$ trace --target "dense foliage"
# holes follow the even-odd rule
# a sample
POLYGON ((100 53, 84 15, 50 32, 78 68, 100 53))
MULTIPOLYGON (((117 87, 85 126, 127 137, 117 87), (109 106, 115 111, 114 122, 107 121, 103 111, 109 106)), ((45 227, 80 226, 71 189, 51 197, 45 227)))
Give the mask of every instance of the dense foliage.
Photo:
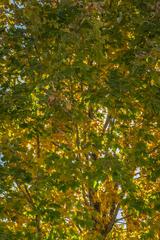
POLYGON ((159 189, 160 181, 160 43, 160 2, 153 0, 108 0, 104 1, 40 0, 0 0, 0 57, 0 151, 0 238, 4 240, 21 239, 87 240, 160 239, 160 193, 159 189))

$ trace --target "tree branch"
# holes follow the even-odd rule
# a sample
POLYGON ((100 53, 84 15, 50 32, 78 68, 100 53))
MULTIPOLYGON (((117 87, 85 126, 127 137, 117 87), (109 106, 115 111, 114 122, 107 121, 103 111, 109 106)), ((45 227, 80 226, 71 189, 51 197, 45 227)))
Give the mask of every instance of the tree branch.
POLYGON ((109 223, 106 225, 105 229, 101 232, 103 236, 107 236, 108 234, 112 229, 115 223, 118 212, 120 207, 120 203, 119 202, 115 208, 114 212, 109 223))
POLYGON ((103 128, 101 136, 102 135, 103 136, 108 128, 110 124, 111 118, 111 116, 109 115, 107 115, 106 118, 103 128))

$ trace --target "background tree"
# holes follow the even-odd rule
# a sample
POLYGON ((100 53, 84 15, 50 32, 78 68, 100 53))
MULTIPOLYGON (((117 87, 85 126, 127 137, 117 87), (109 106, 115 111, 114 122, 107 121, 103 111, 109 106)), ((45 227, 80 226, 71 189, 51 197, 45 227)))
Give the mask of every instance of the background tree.
POLYGON ((160 14, 159 1, 126 0, 122 1, 85 1, 17 0, 11 1, 3 0, 0 4, 1 11, 0 30, 1 61, 0 66, 1 73, 0 92, 1 123, 0 128, 1 155, 0 166, 1 179, 0 186, 0 233, 3 239, 96 239, 159 239, 160 235, 159 196, 159 150, 160 146, 159 133, 160 95, 159 82, 160 30, 159 26, 160 14))

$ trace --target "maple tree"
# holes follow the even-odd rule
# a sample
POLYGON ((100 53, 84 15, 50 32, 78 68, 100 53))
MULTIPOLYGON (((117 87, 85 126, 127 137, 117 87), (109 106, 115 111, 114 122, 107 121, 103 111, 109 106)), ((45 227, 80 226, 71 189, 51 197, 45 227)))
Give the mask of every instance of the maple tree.
POLYGON ((52 0, 1 0, 0 7, 1 16, 0 23, 0 54, 1 58, 0 65, 1 78, 0 85, 0 170, 1 177, 0 186, 0 239, 43 239, 94 240, 117 239, 160 239, 160 214, 160 194, 159 190, 160 178, 160 158, 159 154, 160 144, 159 130, 160 124, 160 84, 159 80, 160 64, 160 1, 150 0, 146 1, 138 0, 75 1, 67 0, 56 1, 52 0))

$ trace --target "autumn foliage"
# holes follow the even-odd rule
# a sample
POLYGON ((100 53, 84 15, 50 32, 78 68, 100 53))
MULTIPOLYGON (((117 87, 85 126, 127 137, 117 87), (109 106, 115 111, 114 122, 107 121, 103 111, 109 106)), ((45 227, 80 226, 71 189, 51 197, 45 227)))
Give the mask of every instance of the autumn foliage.
POLYGON ((0 0, 0 7, 0 156, 0 239, 7 240, 112 240, 148 239, 155 240, 160 239, 160 125, 160 1, 150 0, 131 0, 82 1, 62 0, 58 1, 50 0, 0 0))

